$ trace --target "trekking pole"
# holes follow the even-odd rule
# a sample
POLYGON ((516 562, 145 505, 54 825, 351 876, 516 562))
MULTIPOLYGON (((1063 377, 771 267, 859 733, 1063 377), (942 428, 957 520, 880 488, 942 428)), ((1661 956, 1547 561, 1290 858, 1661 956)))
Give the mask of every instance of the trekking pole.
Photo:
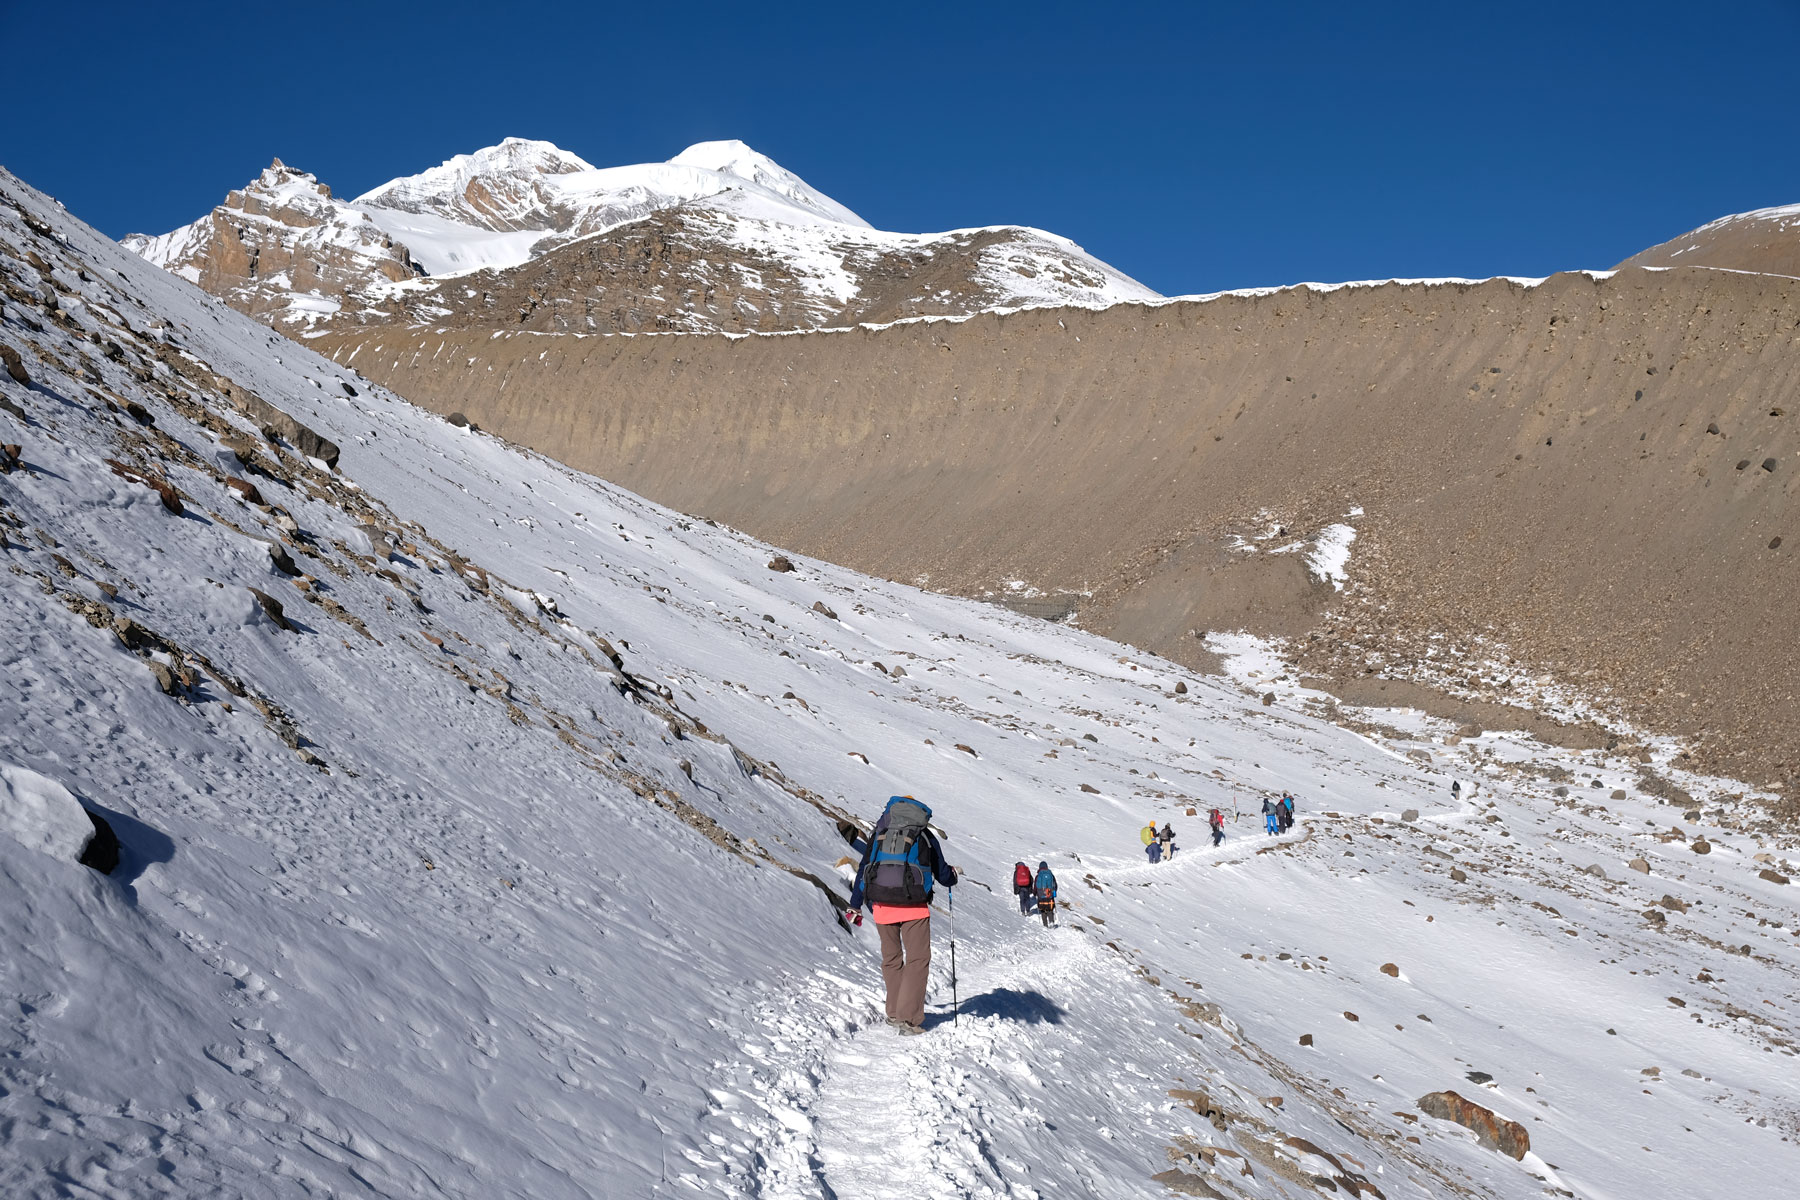
POLYGON ((947 889, 950 932, 951 966, 951 981, 953 997, 953 1026, 957 1024, 959 1013, 959 1005, 957 994, 956 947, 954 933, 954 887, 947 889))

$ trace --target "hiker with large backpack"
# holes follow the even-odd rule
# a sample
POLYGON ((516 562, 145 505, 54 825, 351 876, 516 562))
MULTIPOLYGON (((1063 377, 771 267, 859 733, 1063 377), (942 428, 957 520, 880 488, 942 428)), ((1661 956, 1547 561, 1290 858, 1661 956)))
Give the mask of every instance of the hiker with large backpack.
POLYGON ((1029 917, 1035 908, 1033 874, 1025 862, 1020 861, 1015 864, 1013 879, 1014 890, 1019 902, 1022 916, 1029 917))
POLYGON ((930 904, 934 882, 953 889, 961 873, 945 861, 941 845, 929 826, 931 811, 911 796, 895 796, 890 799, 865 846, 850 899, 850 917, 860 924, 860 910, 866 902, 878 930, 883 954, 882 973, 886 991, 886 1021, 902 1035, 922 1034, 930 960, 930 904))
POLYGON ((1149 861, 1154 864, 1160 860, 1161 854, 1161 847, 1157 828, 1153 818, 1140 833, 1140 839, 1144 846, 1149 861))
POLYGON ((1033 886, 1037 908, 1046 928, 1054 923, 1057 885, 1054 875, 1044 861, 1040 862, 1033 886))
POLYGON ((1213 843, 1216 847, 1221 844, 1224 839, 1224 819, 1220 810, 1215 807, 1210 811, 1209 822, 1212 831, 1213 843))
POLYGON ((1285 832, 1292 828, 1295 802, 1290 792, 1284 792, 1283 797, 1279 805, 1281 830, 1285 832))
POLYGON ((1176 849, 1175 842, 1175 834, 1170 824, 1166 821, 1157 838, 1163 845, 1162 857, 1166 860, 1172 860, 1176 849))

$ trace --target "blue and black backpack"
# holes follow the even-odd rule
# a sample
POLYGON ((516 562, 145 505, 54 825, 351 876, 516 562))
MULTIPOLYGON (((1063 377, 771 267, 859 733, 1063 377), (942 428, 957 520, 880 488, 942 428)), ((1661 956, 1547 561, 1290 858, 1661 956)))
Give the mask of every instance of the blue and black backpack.
POLYGON ((929 808, 910 797, 892 797, 872 833, 872 850, 863 881, 865 898, 872 903, 915 906, 928 903, 932 891, 934 865, 925 835, 931 814, 929 808))

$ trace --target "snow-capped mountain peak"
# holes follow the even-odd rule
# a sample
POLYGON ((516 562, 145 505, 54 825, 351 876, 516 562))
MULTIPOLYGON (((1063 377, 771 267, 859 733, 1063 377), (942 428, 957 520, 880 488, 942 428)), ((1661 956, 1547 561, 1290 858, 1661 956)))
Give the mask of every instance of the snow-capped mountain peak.
POLYGON ((526 229, 550 230, 557 227, 552 210, 556 203, 549 182, 557 177, 595 170, 590 164, 547 141, 507 138, 497 145, 452 158, 419 174, 395 179, 357 198, 355 203, 417 214, 429 214, 495 231, 526 229))
POLYGON ((770 191, 836 222, 868 229, 868 223, 846 207, 813 188, 798 176, 739 140, 721 140, 696 143, 669 160, 670 165, 696 168, 749 182, 764 190, 770 191))

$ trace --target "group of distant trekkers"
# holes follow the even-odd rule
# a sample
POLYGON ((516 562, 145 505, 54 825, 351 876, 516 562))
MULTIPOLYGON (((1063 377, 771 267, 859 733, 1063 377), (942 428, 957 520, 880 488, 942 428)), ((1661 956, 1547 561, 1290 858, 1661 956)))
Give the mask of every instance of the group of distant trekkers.
POLYGON ((1271 835, 1285 833, 1292 827, 1295 802, 1291 794, 1285 792, 1279 801, 1263 800, 1262 811, 1265 818, 1266 832, 1271 835))
MULTIPOLYGON (((940 841, 930 828, 931 810, 911 796, 893 796, 864 844, 844 920, 862 925, 861 909, 867 904, 880 935, 887 1023, 903 1035, 922 1033, 930 959, 930 904, 934 883, 952 890, 961 877, 961 870, 945 862, 940 841)), ((1034 872, 1021 860, 1014 866, 1013 887, 1023 917, 1037 913, 1046 927, 1055 923, 1057 881, 1044 860, 1034 872)), ((1149 821, 1139 834, 1152 865, 1175 855, 1175 835, 1171 825, 1149 821)), ((1266 831, 1273 836, 1292 828, 1295 801, 1286 791, 1279 800, 1263 800, 1266 831)), ((1224 816, 1214 807, 1207 818, 1215 847, 1224 841, 1224 816)), ((952 982, 954 991, 954 937, 952 932, 952 982)), ((953 915, 953 890, 949 907, 953 915)))

